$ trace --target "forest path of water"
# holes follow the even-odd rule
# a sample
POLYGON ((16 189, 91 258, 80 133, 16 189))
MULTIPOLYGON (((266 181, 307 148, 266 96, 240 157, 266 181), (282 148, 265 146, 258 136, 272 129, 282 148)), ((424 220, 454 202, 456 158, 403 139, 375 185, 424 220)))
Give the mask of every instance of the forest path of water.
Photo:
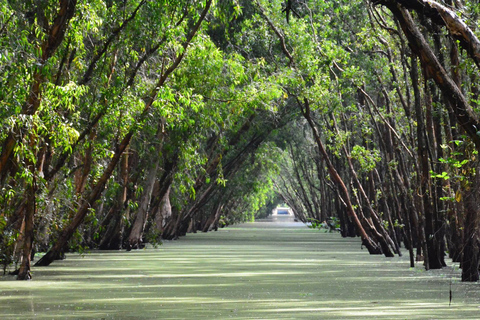
POLYGON ((127 252, 94 252, 85 256, 69 255, 66 260, 55 262, 51 267, 33 268, 34 281, 9 281, 5 276, 0 283, 0 319, 214 319, 480 319, 480 288, 478 284, 460 283, 457 268, 425 272, 421 266, 414 269, 409 268, 408 258, 387 259, 381 256, 372 256, 360 248, 359 239, 342 239, 339 235, 309 229, 300 224, 289 222, 278 223, 259 222, 208 233, 190 234, 178 241, 168 242, 160 248, 127 252), (453 300, 449 307, 449 292, 452 282, 453 300))

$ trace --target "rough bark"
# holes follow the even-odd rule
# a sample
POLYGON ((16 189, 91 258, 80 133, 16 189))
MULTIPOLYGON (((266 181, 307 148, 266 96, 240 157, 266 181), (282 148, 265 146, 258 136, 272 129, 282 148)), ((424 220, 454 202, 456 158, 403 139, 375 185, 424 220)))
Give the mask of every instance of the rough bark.
MULTIPOLYGON (((396 247, 394 243, 384 228, 377 214, 371 205, 371 201, 368 197, 364 189, 362 184, 359 179, 355 169, 352 162, 350 153, 347 149, 345 144, 343 144, 343 150, 345 154, 352 178, 356 185, 361 196, 365 204, 368 209, 371 218, 374 223, 374 226, 371 226, 371 232, 372 234, 380 245, 385 256, 388 257, 394 257, 394 252, 398 254, 401 251, 396 251, 396 247)), ((332 115, 332 119, 337 133, 340 133, 337 126, 336 120, 334 115, 332 115)))
POLYGON ((372 0, 373 3, 380 3, 384 4, 388 7, 400 5, 407 9, 414 10, 419 14, 430 18, 433 22, 439 26, 445 26, 453 38, 459 41, 460 45, 466 50, 471 58, 480 69, 480 42, 471 28, 451 9, 436 1, 430 0, 383 0, 385 1, 372 0))
MULTIPOLYGON (((433 234, 432 213, 433 209, 431 205, 431 196, 429 187, 430 183, 429 179, 430 175, 429 170, 429 163, 427 145, 427 141, 425 125, 421 103, 421 96, 419 86, 419 77, 416 57, 412 56, 411 63, 411 78, 414 95, 415 114, 417 121, 417 139, 418 143, 417 147, 419 172, 418 173, 420 196, 422 204, 425 221, 426 249, 424 253, 425 257, 425 267, 428 271, 430 268, 439 269, 435 265, 431 266, 430 263, 431 259, 430 254, 435 255, 435 251, 433 249, 433 234)), ((435 261, 438 259, 432 259, 435 261)))

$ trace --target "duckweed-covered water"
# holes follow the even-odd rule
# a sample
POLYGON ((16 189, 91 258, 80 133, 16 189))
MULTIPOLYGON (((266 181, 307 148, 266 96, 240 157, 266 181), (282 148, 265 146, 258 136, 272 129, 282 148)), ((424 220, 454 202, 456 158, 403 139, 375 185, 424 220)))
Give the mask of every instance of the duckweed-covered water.
POLYGON ((0 283, 0 319, 314 319, 480 319, 480 285, 459 282, 460 272, 456 266, 434 271, 424 271, 421 265, 413 269, 409 268, 408 257, 387 259, 382 256, 370 256, 366 250, 361 250, 359 239, 342 239, 338 234, 324 233, 306 228, 303 224, 260 222, 209 233, 190 234, 178 241, 168 242, 159 248, 127 252, 120 251, 92 252, 83 256, 72 254, 65 260, 56 262, 49 267, 33 268, 33 281, 16 282, 12 276, 3 277, 0 283), (454 299, 449 306, 451 286, 454 299))

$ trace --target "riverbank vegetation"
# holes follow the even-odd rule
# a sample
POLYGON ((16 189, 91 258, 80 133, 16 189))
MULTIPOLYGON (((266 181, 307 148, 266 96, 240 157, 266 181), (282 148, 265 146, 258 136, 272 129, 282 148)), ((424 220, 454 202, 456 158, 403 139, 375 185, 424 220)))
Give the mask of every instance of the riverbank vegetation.
POLYGON ((472 1, 388 0, 376 1, 242 1, 59 0, 34 2, 0 1, 0 229, 1 263, 17 270, 19 279, 29 279, 34 252, 47 252, 36 264, 45 267, 69 252, 93 248, 129 250, 198 231, 209 231, 224 225, 249 220, 272 209, 279 202, 287 203, 300 221, 338 219, 343 237, 359 237, 370 253, 390 257, 408 252, 411 265, 422 262, 427 270, 446 267, 446 257, 461 263, 463 281, 479 281, 479 197, 478 152, 480 148, 479 93, 480 44, 477 27, 479 5, 472 1))

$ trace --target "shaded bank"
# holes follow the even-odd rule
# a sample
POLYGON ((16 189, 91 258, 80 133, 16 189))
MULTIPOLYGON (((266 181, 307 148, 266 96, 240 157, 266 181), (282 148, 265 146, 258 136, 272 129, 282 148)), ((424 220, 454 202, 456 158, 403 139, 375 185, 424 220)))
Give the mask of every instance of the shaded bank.
POLYGON ((408 270, 408 257, 387 259, 371 255, 365 250, 360 250, 358 239, 342 239, 338 234, 318 232, 292 222, 283 223, 260 222, 223 229, 217 232, 192 234, 178 241, 168 242, 158 249, 141 250, 129 252, 93 252, 83 257, 74 255, 47 268, 33 268, 35 280, 26 282, 0 281, 0 313, 2 319, 29 318, 155 319, 221 319, 226 318, 249 319, 349 319, 372 318, 395 319, 423 319, 428 318, 457 319, 478 318, 480 298, 477 284, 460 283, 460 272, 457 267, 425 272, 422 266, 408 270), (449 307, 449 284, 452 283, 453 301, 449 307))

